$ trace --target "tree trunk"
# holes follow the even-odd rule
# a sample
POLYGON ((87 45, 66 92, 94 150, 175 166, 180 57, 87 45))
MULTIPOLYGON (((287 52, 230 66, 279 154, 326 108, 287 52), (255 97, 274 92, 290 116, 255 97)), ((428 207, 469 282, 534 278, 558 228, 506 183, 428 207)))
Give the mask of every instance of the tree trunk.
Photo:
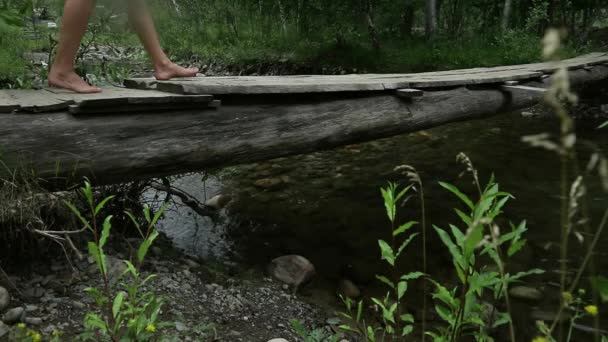
POLYGON ((277 0, 279 9, 279 13, 282 29, 283 34, 285 35, 287 32, 287 15, 286 10, 282 1, 283 0, 277 0))
POLYGON ((407 0, 404 11, 402 15, 401 33, 403 37, 411 37, 414 24, 415 14, 415 9, 413 4, 411 0, 407 0))
MULTIPOLYGON (((190 110, 167 113, 113 114, 76 116, 66 113, 20 114, 0 114, 0 146, 2 150, 2 164, 0 178, 10 177, 10 171, 21 170, 41 179, 68 179, 79 182, 81 176, 88 176, 98 184, 116 182, 196 171, 212 168, 253 162, 372 140, 429 128, 452 122, 484 118, 495 113, 506 113, 538 103, 542 97, 542 92, 518 91, 506 91, 490 87, 474 89, 459 87, 453 89, 426 91, 423 96, 412 100, 404 100, 389 92, 300 96, 228 97, 217 111, 190 110)), ((595 66, 589 70, 581 69, 570 71, 571 85, 578 86, 608 79, 608 66, 595 66)), ((552 81, 549 77, 542 82, 530 82, 530 86, 545 87, 552 81)))
POLYGON ((435 38, 437 27, 437 5, 436 0, 426 0, 425 9, 425 31, 427 40, 432 40, 435 38))
POLYGON ((504 6, 502 20, 501 28, 503 33, 507 31, 509 27, 509 25, 512 9, 512 0, 505 0, 504 2, 504 6))
POLYGON ((366 0, 365 7, 365 15, 372 45, 374 49, 379 50, 381 46, 376 27, 374 22, 373 15, 373 7, 372 0, 366 0))

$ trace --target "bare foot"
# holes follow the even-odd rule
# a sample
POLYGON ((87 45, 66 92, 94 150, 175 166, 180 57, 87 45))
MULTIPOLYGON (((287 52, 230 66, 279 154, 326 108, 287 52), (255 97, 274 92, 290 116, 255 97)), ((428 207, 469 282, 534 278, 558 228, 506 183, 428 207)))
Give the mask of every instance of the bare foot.
POLYGON ((196 68, 185 68, 175 64, 171 62, 164 63, 166 64, 156 66, 154 75, 157 80, 168 80, 174 77, 195 77, 200 69, 196 68))
POLYGON ((73 91, 79 93, 87 94, 92 93, 99 93, 103 91, 100 88, 91 86, 87 83, 79 76, 73 71, 65 73, 57 72, 53 72, 51 68, 48 78, 48 82, 49 86, 73 91))

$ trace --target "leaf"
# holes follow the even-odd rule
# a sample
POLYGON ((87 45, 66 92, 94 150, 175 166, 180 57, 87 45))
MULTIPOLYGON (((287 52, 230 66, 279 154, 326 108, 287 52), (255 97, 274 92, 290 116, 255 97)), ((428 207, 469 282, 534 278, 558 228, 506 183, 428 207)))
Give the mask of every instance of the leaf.
POLYGON ((468 226, 472 225, 471 224, 471 220, 470 216, 469 216, 460 210, 458 209, 454 209, 456 213, 464 223, 468 226))
POLYGON ((455 263, 461 264, 462 262, 463 257, 458 248, 453 242, 452 240, 446 232, 436 226, 433 226, 440 238, 444 244, 448 249, 455 263))
POLYGON ((607 302, 608 300, 608 278, 602 276, 598 276, 593 279, 593 282, 599 293, 601 298, 602 302, 607 302))
POLYGON ((439 185, 446 189, 455 195, 463 202, 472 210, 474 209, 474 205, 472 201, 465 194, 461 192, 458 188, 451 184, 443 182, 439 182, 439 185))
POLYGON ((395 287, 394 283, 386 277, 385 276, 377 275, 376 274, 376 278, 382 282, 387 285, 391 288, 394 289, 395 287))
POLYGON ((367 329, 367 338, 371 341, 369 342, 374 342, 376 341, 375 337, 375 333, 372 327, 370 326, 368 326, 367 329))
POLYGON ((119 291, 115 298, 112 307, 112 313, 114 318, 116 318, 119 312, 123 302, 125 293, 121 291, 120 293, 119 291))
POLYGON ((400 226, 395 230, 393 232, 393 237, 395 237, 405 232, 418 223, 419 222, 411 221, 400 226))
POLYGON ((395 216, 395 202, 393 197, 394 193, 393 190, 392 183, 389 183, 389 188, 387 189, 382 188, 381 191, 383 198, 386 211, 388 217, 391 222, 394 222, 395 216))
POLYGON ((512 257, 514 255, 518 252, 526 245, 527 241, 526 239, 522 239, 514 242, 510 245, 508 251, 507 250, 508 257, 512 257))
POLYGON ((133 277, 137 277, 137 271, 135 267, 131 262, 127 260, 123 260, 123 264, 124 262, 127 268, 123 272, 122 276, 128 272, 129 274, 130 272, 133 277))
POLYGON ((124 212, 130 219, 136 228, 142 238, 145 238, 145 235, 141 229, 141 227, 139 223, 136 219, 134 215, 130 212, 128 211, 124 211, 124 212))
POLYGON ((401 276, 400 279, 403 280, 412 280, 417 279, 421 277, 425 276, 425 274, 421 272, 412 272, 401 276))
POLYGON ((607 127, 608 127, 608 121, 605 122, 601 124, 601 125, 597 127, 597 129, 601 129, 607 127))
POLYGON ((397 288, 398 300, 401 300, 403 297, 406 291, 407 291, 408 285, 406 281, 400 281, 397 288))
POLYGON ((85 328, 90 329, 96 329, 100 331, 104 334, 107 334, 108 331, 106 323, 96 314, 92 313, 88 313, 85 317, 84 322, 85 328))
POLYGON ((110 215, 111 216, 106 217, 103 223, 103 227, 101 236, 99 240, 99 245, 100 251, 104 247, 110 234, 111 226, 111 219, 114 217, 110 215))
POLYGON ((151 235, 146 239, 143 241, 138 250, 137 257, 139 263, 143 262, 145 257, 147 254, 150 247, 159 234, 157 231, 153 231, 151 235))
POLYGON ((167 208, 169 204, 167 202, 163 204, 155 214, 150 223, 150 227, 154 227, 167 208))
POLYGON ((357 322, 361 321, 363 305, 363 301, 361 299, 358 303, 357 307, 357 311, 356 322, 357 322))
POLYGON ((93 208, 93 195, 92 188, 90 183, 87 178, 87 180, 85 180, 84 185, 81 189, 81 192, 85 197, 90 207, 93 208))
POLYGON ((402 321, 408 323, 414 323, 414 316, 411 314, 403 314, 400 316, 401 320, 402 321))
POLYGON ((483 225, 478 224, 474 227, 471 230, 468 234, 465 239, 463 251, 465 261, 470 259, 474 252, 476 248, 483 239, 483 225))
POLYGON ((99 270, 104 274, 104 269, 102 265, 102 264, 98 247, 94 242, 88 242, 87 244, 89 253, 94 259, 95 262, 99 270))
POLYGON ((357 333, 358 331, 351 327, 347 325, 343 324, 343 325, 338 326, 338 328, 343 330, 357 333))
POLYGON ((147 223, 149 223, 151 222, 150 209, 149 205, 145 204, 143 209, 144 217, 147 223))
POLYGON ((414 329, 412 325, 406 325, 405 327, 404 325, 401 336, 405 336, 410 334, 413 330, 414 329))
POLYGON ((395 262, 395 257, 394 252, 390 245, 388 245, 388 243, 383 240, 379 240, 378 242, 381 250, 382 259, 387 261, 391 266, 394 266, 395 262))
POLYGON ((411 234, 401 245, 397 253, 396 257, 399 257, 403 251, 411 242, 418 234, 419 233, 413 233, 415 234, 411 234))
POLYGON ((69 202, 64 200, 64 204, 72 211, 83 224, 85 228, 92 229, 87 219, 86 219, 82 216, 80 212, 76 207, 76 206, 69 202))
POLYGON ((107 203, 108 202, 114 198, 116 196, 109 196, 102 200, 96 207, 94 211, 94 215, 96 216, 104 207, 107 203))

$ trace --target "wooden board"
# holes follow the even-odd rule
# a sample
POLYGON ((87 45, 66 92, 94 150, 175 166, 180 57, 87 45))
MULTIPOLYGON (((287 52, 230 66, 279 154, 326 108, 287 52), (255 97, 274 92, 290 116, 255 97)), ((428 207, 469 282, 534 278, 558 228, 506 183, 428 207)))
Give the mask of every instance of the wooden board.
POLYGON ((75 103, 73 99, 58 97, 51 93, 41 90, 0 90, 3 95, 0 98, 0 102, 3 97, 9 97, 9 103, 17 104, 18 108, 16 110, 32 113, 37 113, 64 110, 68 108, 71 105, 75 103))
POLYGON ((31 113, 49 112, 67 110, 75 114, 94 113, 134 112, 141 111, 166 110, 192 108, 208 108, 214 97, 210 95, 199 95, 185 96, 150 90, 139 90, 115 87, 105 87, 102 93, 92 94, 78 94, 67 90, 52 88, 37 90, 0 90, 0 112, 11 112, 15 110, 31 113))
POLYGON ((587 55, 565 60, 561 64, 552 62, 485 68, 479 68, 410 74, 373 74, 337 75, 269 76, 236 76, 214 77, 200 77, 177 79, 166 81, 160 81, 150 78, 137 78, 125 80, 125 85, 130 88, 139 89, 153 89, 180 94, 245 95, 296 93, 368 92, 373 91, 395 90, 402 88, 441 88, 457 86, 485 84, 503 84, 504 82, 529 80, 541 77, 545 74, 553 72, 562 65, 574 70, 608 62, 608 53, 593 53, 587 55))
POLYGON ((4 91, 0 91, 0 113, 10 113, 16 110, 20 107, 18 102, 16 101, 17 100, 5 92, 4 91))

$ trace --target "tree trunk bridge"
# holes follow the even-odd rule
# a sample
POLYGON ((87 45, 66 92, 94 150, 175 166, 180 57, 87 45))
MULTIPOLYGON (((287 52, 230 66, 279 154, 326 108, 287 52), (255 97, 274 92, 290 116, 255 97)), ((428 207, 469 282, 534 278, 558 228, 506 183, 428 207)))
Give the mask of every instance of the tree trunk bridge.
MULTIPOLYGON (((0 177, 8 177, 17 169, 42 178, 69 178, 87 176, 104 183, 167 175, 264 160, 382 138, 428 128, 451 122, 481 118, 531 106, 540 101, 558 65, 553 63, 532 64, 412 74, 378 74, 348 75, 200 77, 162 81, 151 79, 130 79, 125 82, 126 88, 108 88, 101 94, 82 95, 54 89, 32 90, 0 90, 0 177)), ((561 62, 570 69, 570 83, 576 87, 601 82, 608 78, 608 54, 594 53, 561 62)))

